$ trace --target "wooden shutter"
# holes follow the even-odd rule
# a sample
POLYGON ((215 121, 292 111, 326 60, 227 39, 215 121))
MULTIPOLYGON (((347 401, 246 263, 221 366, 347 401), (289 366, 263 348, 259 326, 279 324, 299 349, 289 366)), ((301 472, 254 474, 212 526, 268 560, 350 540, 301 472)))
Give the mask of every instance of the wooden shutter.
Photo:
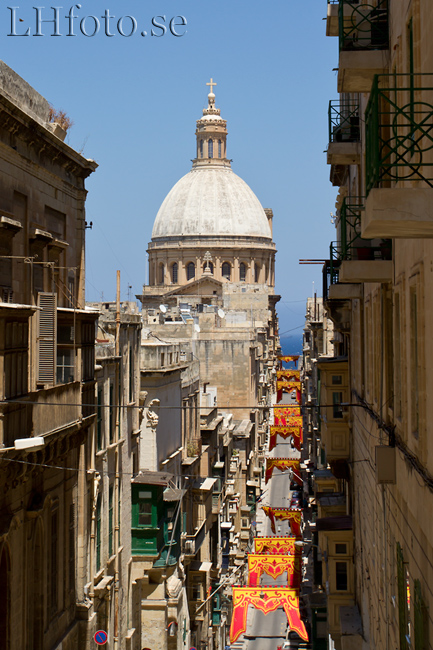
POLYGON ((38 316, 38 363, 37 382, 46 385, 54 385, 55 381, 56 359, 57 314, 57 297, 55 293, 41 293, 38 294, 38 305, 39 309, 38 316))

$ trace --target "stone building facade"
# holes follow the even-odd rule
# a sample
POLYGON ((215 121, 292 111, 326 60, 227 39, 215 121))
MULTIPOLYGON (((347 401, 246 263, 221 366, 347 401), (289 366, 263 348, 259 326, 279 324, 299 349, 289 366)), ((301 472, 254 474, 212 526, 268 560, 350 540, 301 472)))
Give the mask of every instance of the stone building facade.
POLYGON ((42 649, 60 647, 67 650, 79 647, 84 637, 81 613, 86 607, 86 559, 77 537, 87 526, 82 505, 86 489, 86 464, 84 450, 95 418, 94 341, 96 313, 85 308, 84 298, 85 180, 97 167, 95 161, 87 160, 63 142, 66 133, 59 124, 51 122, 49 103, 7 66, 0 61, 0 394, 1 400, 0 433, 0 509, 2 520, 0 536, 0 634, 2 647, 8 650, 23 648, 42 649))
POLYGON ((324 515, 316 521, 319 543, 328 556, 323 563, 323 584, 328 583, 328 629, 337 648, 429 648, 433 642, 432 535, 433 484, 431 406, 428 396, 432 378, 431 313, 433 242, 431 129, 433 122, 431 8, 429 0, 396 0, 355 3, 345 0, 328 4, 327 35, 339 38, 338 99, 330 103, 328 160, 333 185, 339 188, 336 206, 336 242, 332 242, 329 261, 324 265, 324 304, 338 335, 336 358, 319 364, 321 375, 321 436, 328 455, 333 475, 327 483, 345 496, 332 517, 324 515))

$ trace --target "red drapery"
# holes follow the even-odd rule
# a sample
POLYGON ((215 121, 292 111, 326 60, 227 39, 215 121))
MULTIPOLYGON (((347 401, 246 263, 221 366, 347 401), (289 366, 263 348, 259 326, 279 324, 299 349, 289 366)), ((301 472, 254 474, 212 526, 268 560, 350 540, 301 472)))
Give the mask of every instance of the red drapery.
POLYGON ((279 537, 258 537, 254 538, 254 549, 256 554, 262 554, 266 553, 271 554, 294 554, 300 551, 299 547, 295 546, 296 537, 292 536, 283 536, 279 537))
POLYGON ((279 588, 259 587, 255 588, 243 587, 233 587, 233 615, 230 630, 230 642, 233 643, 246 631, 248 606, 251 605, 260 610, 265 614, 274 611, 280 607, 283 607, 288 619, 290 629, 296 631, 303 640, 308 641, 308 636, 303 622, 300 618, 299 609, 299 601, 298 590, 289 588, 279 588))
POLYGON ((292 534, 297 537, 301 537, 301 525, 302 511, 288 508, 273 508, 269 506, 261 506, 266 515, 270 518, 271 524, 271 529, 274 535, 276 531, 275 526, 275 520, 278 519, 283 521, 287 519, 290 523, 292 534))
MULTIPOLYGON (((266 461, 265 484, 272 477, 273 469, 276 468, 282 471, 290 468, 294 470, 300 478, 299 471, 299 467, 300 463, 299 459, 285 458, 267 458, 266 461)), ((298 478, 294 479, 298 482, 298 478)))
POLYGON ((294 588, 299 588, 301 580, 300 555, 284 555, 248 554, 248 571, 249 569, 248 584, 251 588, 259 585, 260 576, 264 573, 268 575, 275 580, 286 572, 288 577, 288 586, 294 588))
POLYGON ((302 433, 302 427, 298 426, 270 426, 270 434, 269 451, 275 448, 276 444, 276 438, 278 434, 284 439, 290 436, 293 436, 293 443, 296 448, 300 450, 303 438, 302 433))

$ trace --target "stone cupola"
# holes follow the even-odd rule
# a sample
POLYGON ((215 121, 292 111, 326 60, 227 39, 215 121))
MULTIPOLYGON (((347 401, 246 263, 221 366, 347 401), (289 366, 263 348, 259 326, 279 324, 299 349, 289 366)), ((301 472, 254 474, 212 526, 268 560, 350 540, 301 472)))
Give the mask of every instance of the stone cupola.
POLYGON ((215 107, 215 95, 212 87, 216 85, 212 78, 208 84, 211 91, 208 95, 208 107, 203 110, 203 117, 197 121, 197 128, 196 133, 197 143, 196 158, 193 162, 193 167, 212 165, 218 165, 230 167, 230 162, 226 156, 227 122, 220 115, 220 109, 215 107))

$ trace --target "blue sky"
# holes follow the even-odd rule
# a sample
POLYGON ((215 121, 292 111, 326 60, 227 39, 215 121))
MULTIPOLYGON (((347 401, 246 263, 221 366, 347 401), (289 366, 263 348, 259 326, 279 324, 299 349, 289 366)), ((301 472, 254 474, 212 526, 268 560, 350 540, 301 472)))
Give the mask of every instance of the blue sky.
MULTIPOLYGON (((166 194, 180 177, 189 171, 195 152, 195 124, 207 102, 207 82, 211 76, 216 82, 216 103, 228 124, 228 157, 233 159, 232 169, 251 186, 264 207, 274 210, 274 237, 277 247, 277 292, 283 296, 278 308, 282 333, 304 324, 305 300, 314 288, 321 294, 321 266, 299 266, 299 258, 326 258, 329 254, 329 243, 334 237, 329 213, 334 211, 336 189, 331 186, 324 151, 327 144, 327 109, 329 100, 336 97, 337 42, 325 36, 326 0, 157 0, 90 0, 74 5, 64 3, 59 15, 58 36, 52 36, 54 23, 41 23, 41 36, 36 36, 36 12, 31 2, 15 3, 15 33, 30 36, 7 36, 11 31, 11 10, 4 5, 0 8, 1 58, 55 106, 66 111, 75 124, 68 134, 68 143, 99 163, 99 169, 88 179, 87 220, 93 222, 93 229, 87 231, 87 300, 115 299, 116 269, 121 269, 122 300, 139 292, 147 277, 147 247, 156 213, 166 194), (152 17, 165 16, 166 34, 151 36, 152 17), (173 16, 184 16, 188 25, 173 27, 183 37, 170 34, 169 23, 173 16), (128 15, 135 18, 137 30, 130 38, 119 35, 117 24, 121 17, 120 29, 129 34, 133 21, 128 15), (100 20, 100 31, 92 37, 83 36, 81 28, 91 34, 95 24, 92 14, 100 20), (64 17, 71 12, 78 17, 73 22, 74 36, 67 36, 71 22, 64 17), (104 33, 106 10, 112 18, 108 21, 111 38, 104 33)), ((40 10, 41 19, 53 19, 54 11, 48 6, 40 10)), ((302 331, 297 329, 282 336, 296 336, 302 331)), ((153 26, 154 34, 162 34, 163 29, 153 26)))

